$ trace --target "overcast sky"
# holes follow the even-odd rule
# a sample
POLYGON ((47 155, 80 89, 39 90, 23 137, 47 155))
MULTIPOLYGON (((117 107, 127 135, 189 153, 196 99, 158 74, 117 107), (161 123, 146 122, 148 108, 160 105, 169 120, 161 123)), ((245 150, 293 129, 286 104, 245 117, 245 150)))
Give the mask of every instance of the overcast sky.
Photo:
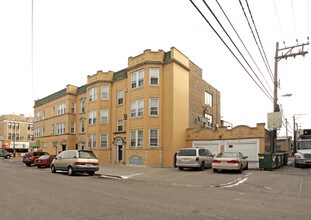
MULTIPOLYGON (((204 79, 221 92, 221 118, 236 125, 247 125, 253 127, 258 123, 267 123, 267 113, 273 111, 273 103, 261 90, 221 41, 194 7, 189 0, 115 0, 111 1, 97 0, 33 0, 33 27, 32 23, 32 0, 0 0, 0 47, 1 103, 0 114, 18 114, 33 115, 33 100, 43 98, 66 87, 67 83, 78 86, 86 85, 87 75, 95 74, 98 70, 109 71, 117 71, 127 67, 128 57, 140 54, 146 49, 168 51, 174 46, 196 64, 203 69, 204 79)), ((310 4, 309 0, 247 0, 272 73, 274 72, 274 61, 276 42, 280 42, 280 48, 306 43, 311 30, 310 4)), ((289 120, 289 136, 293 127, 293 115, 301 128, 311 128, 310 86, 311 78, 311 54, 278 61, 278 72, 281 86, 278 90, 279 102, 282 106, 284 118, 289 120), (281 97, 290 92, 292 97, 281 97)), ((223 15, 216 0, 206 0, 208 4, 269 92, 273 96, 273 87, 272 80, 260 54, 243 13, 239 0, 217 0, 220 4, 257 64, 255 65, 223 15)), ((201 0, 193 0, 248 71, 253 74, 250 69, 215 21, 212 15, 201 0)), ((241 0, 244 10, 248 15, 248 9, 245 0, 241 0)), ((285 129, 281 129, 280 135, 285 134, 285 129)), ((309 51, 309 45, 304 49, 309 51)))

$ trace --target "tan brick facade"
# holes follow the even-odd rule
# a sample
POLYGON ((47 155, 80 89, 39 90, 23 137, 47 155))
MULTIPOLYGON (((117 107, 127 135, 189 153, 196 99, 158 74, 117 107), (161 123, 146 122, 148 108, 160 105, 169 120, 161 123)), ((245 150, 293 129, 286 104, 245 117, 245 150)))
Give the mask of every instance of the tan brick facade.
MULTIPOLYGON (((203 109, 205 91, 209 91, 213 96, 214 102, 220 103, 220 95, 218 91, 202 80, 202 70, 195 65, 183 54, 174 47, 169 52, 145 50, 142 54, 128 59, 128 67, 118 72, 107 72, 99 71, 95 74, 87 77, 87 84, 80 87, 69 85, 65 89, 35 102, 35 122, 36 140, 40 140, 42 150, 47 151, 54 154, 65 149, 92 149, 102 164, 109 163, 136 164, 157 167, 174 167, 174 158, 177 151, 186 145, 186 129, 194 125, 195 119, 204 117, 203 109), (83 123, 85 130, 80 130, 83 123)), ((220 123, 220 104, 217 108, 212 107, 209 111, 216 123, 220 123)))

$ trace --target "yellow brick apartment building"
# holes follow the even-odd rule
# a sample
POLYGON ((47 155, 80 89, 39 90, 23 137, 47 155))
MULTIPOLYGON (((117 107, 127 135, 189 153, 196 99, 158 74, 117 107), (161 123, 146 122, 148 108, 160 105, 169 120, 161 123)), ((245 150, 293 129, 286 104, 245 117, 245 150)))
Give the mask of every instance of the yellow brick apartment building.
POLYGON ((186 146, 186 128, 207 127, 217 127, 220 123, 220 93, 214 88, 202 79, 202 70, 177 49, 173 47, 168 51, 159 50, 155 52, 147 49, 140 55, 128 58, 128 67, 116 72, 110 71, 106 72, 100 71, 93 75, 87 76, 87 83, 80 87, 69 85, 64 89, 34 102, 34 133, 35 139, 40 145, 41 150, 54 154, 66 149, 92 149, 102 164, 116 163, 141 165, 156 167, 174 167, 174 158, 179 149, 186 146))

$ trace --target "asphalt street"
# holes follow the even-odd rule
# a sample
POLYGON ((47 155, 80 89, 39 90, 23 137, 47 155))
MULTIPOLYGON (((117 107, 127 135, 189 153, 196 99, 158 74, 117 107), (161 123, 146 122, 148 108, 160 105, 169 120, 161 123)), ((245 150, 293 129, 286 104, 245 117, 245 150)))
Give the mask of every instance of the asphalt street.
POLYGON ((21 159, 0 160, 0 200, 1 212, 0 219, 32 219, 36 218, 49 219, 310 219, 311 213, 310 207, 311 203, 311 168, 303 169, 292 166, 285 166, 273 171, 247 170, 240 174, 233 172, 214 173, 210 168, 203 171, 190 170, 180 171, 175 168, 155 168, 121 165, 108 165, 102 166, 96 176, 78 175, 72 177, 60 172, 52 174, 49 169, 39 169, 35 167, 27 167, 21 163, 21 159))

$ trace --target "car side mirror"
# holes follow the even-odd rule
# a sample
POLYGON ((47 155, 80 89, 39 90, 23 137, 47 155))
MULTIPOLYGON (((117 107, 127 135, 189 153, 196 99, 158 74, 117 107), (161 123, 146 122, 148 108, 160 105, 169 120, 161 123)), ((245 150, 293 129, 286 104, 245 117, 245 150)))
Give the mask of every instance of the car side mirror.
POLYGON ((248 157, 249 156, 244 156, 244 159, 247 159, 248 157))

